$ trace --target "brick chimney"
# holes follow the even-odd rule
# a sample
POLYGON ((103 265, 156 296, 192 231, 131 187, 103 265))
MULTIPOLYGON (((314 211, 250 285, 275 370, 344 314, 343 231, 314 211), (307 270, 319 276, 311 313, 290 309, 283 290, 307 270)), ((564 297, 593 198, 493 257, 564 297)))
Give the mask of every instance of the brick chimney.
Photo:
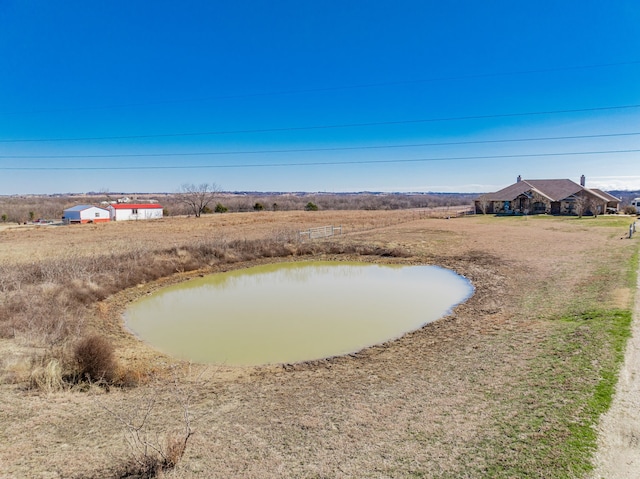
POLYGON ((517 182, 521 182, 522 178, 521 179, 521 175, 518 175, 517 180, 517 182))
POLYGON ((581 176, 580 181, 580 185, 583 187, 585 187, 586 182, 586 178, 584 174, 582 175, 581 176))

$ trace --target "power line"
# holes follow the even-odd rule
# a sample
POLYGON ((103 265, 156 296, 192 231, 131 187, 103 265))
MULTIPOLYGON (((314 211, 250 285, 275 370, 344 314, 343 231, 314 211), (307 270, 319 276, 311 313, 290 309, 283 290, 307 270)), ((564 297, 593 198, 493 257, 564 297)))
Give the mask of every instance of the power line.
POLYGON ((632 61, 550 68, 546 68, 506 72, 500 72, 460 75, 456 75, 413 80, 404 80, 325 87, 301 89, 294 89, 268 92, 227 95, 176 100, 155 101, 103 106, 93 106, 74 108, 65 108, 45 110, 38 110, 27 112, 4 112, 3 115, 35 114, 61 112, 101 110, 108 110, 143 106, 177 104, 203 102, 219 100, 251 98, 288 95, 307 93, 316 93, 347 90, 392 86, 396 86, 428 83, 486 78, 492 78, 504 76, 515 76, 568 71, 614 67, 640 64, 640 60, 632 60, 632 61))
POLYGON ((11 171, 92 171, 101 170, 105 171, 118 170, 167 170, 190 169, 212 169, 284 167, 299 166, 338 166, 347 165, 370 164, 411 163, 446 161, 477 160, 494 159, 544 157, 556 157, 580 155, 613 154, 640 152, 640 149, 629 149, 625 150, 588 151, 580 152, 546 153, 499 155, 450 157, 405 159, 332 161, 320 162, 301 162, 258 164, 214 165, 177 165, 127 166, 72 167, 0 167, 0 170, 11 171))
POLYGON ((155 153, 133 154, 69 155, 0 155, 0 159, 60 159, 83 158, 118 158, 141 157, 172 157, 195 156, 218 156, 248 154, 291 153, 296 153, 330 151, 342 151, 403 148, 434 146, 454 146, 480 144, 490 144, 520 142, 547 141, 558 140, 603 138, 612 137, 635 136, 640 135, 640 131, 623 133, 600 134, 527 138, 483 140, 448 142, 436 142, 405 144, 377 145, 368 145, 348 147, 334 147, 312 148, 255 150, 246 150, 219 152, 155 153))
POLYGON ((104 136, 88 137, 60 138, 28 139, 2 139, 0 143, 50 142, 80 141, 136 139, 151 138, 186 137, 216 135, 262 133, 330 129, 391 125, 427 123, 454 121, 487 119, 559 114, 576 113, 619 110, 639 108, 640 104, 574 109, 538 111, 482 115, 475 115, 455 117, 447 117, 423 119, 373 122, 341 124, 319 125, 299 127, 266 128, 262 129, 228 130, 201 132, 173 133, 140 135, 104 136))

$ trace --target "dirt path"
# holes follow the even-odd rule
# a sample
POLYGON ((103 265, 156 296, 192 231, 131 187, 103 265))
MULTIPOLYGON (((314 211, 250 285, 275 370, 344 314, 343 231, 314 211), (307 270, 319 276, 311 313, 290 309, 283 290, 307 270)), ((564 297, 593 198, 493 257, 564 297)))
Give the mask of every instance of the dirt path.
POLYGON ((628 343, 623 367, 621 371, 612 406, 608 412, 602 417, 599 429, 598 449, 595 459, 596 468, 593 475, 593 479, 638 479, 640 468, 640 271, 639 269, 638 284, 638 291, 635 302, 634 321, 632 329, 632 337, 628 343))

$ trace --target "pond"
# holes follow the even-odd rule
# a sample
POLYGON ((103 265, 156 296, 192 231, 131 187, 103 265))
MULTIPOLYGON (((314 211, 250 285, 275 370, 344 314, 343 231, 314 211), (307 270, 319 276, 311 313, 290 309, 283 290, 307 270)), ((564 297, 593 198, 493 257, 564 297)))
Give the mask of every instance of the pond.
POLYGON ((469 281, 449 270, 434 266, 413 266, 334 262, 293 262, 274 264, 210 275, 168 287, 132 303, 124 313, 125 325, 140 338, 159 350, 172 356, 197 362, 236 365, 257 365, 273 363, 291 363, 346 354, 399 337, 447 314, 456 305, 467 299, 474 291, 469 281))

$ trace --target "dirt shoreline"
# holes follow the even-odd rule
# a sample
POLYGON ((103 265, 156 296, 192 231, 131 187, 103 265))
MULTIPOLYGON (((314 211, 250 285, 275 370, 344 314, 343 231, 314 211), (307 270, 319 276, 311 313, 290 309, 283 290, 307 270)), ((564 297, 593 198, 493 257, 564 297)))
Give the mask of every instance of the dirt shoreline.
MULTIPOLYGON (((156 374, 167 374, 163 365, 180 363, 175 359, 154 349, 128 329, 124 321, 124 314, 129 304, 168 286, 184 282, 205 275, 244 269, 267 264, 315 261, 358 262, 376 264, 405 265, 435 265, 449 269, 469 280, 474 288, 474 294, 464 302, 454 307, 450 314, 437 321, 445 322, 454 318, 464 310, 466 315, 487 313, 496 314, 505 306, 492 299, 489 291, 495 292, 494 288, 489 287, 490 283, 501 284, 503 279, 501 275, 490 268, 480 270, 477 266, 471 267, 464 261, 442 258, 438 259, 394 258, 342 254, 304 257, 265 258, 222 265, 178 274, 122 291, 99 303, 95 314, 97 330, 110 336, 119 349, 122 359, 148 365, 154 363, 158 365, 151 368, 156 374)), ((356 357, 364 360, 372 354, 385 350, 391 351, 401 343, 401 338, 396 338, 347 355, 336 356, 290 364, 272 364, 260 366, 231 366, 217 365, 216 372, 228 379, 235 375, 251 374, 260 371, 285 369, 291 371, 325 366, 330 363, 349 361, 356 357)), ((416 330, 405 334, 404 338, 425 334, 426 325, 416 330)), ((193 369, 199 365, 191 365, 193 369)))

